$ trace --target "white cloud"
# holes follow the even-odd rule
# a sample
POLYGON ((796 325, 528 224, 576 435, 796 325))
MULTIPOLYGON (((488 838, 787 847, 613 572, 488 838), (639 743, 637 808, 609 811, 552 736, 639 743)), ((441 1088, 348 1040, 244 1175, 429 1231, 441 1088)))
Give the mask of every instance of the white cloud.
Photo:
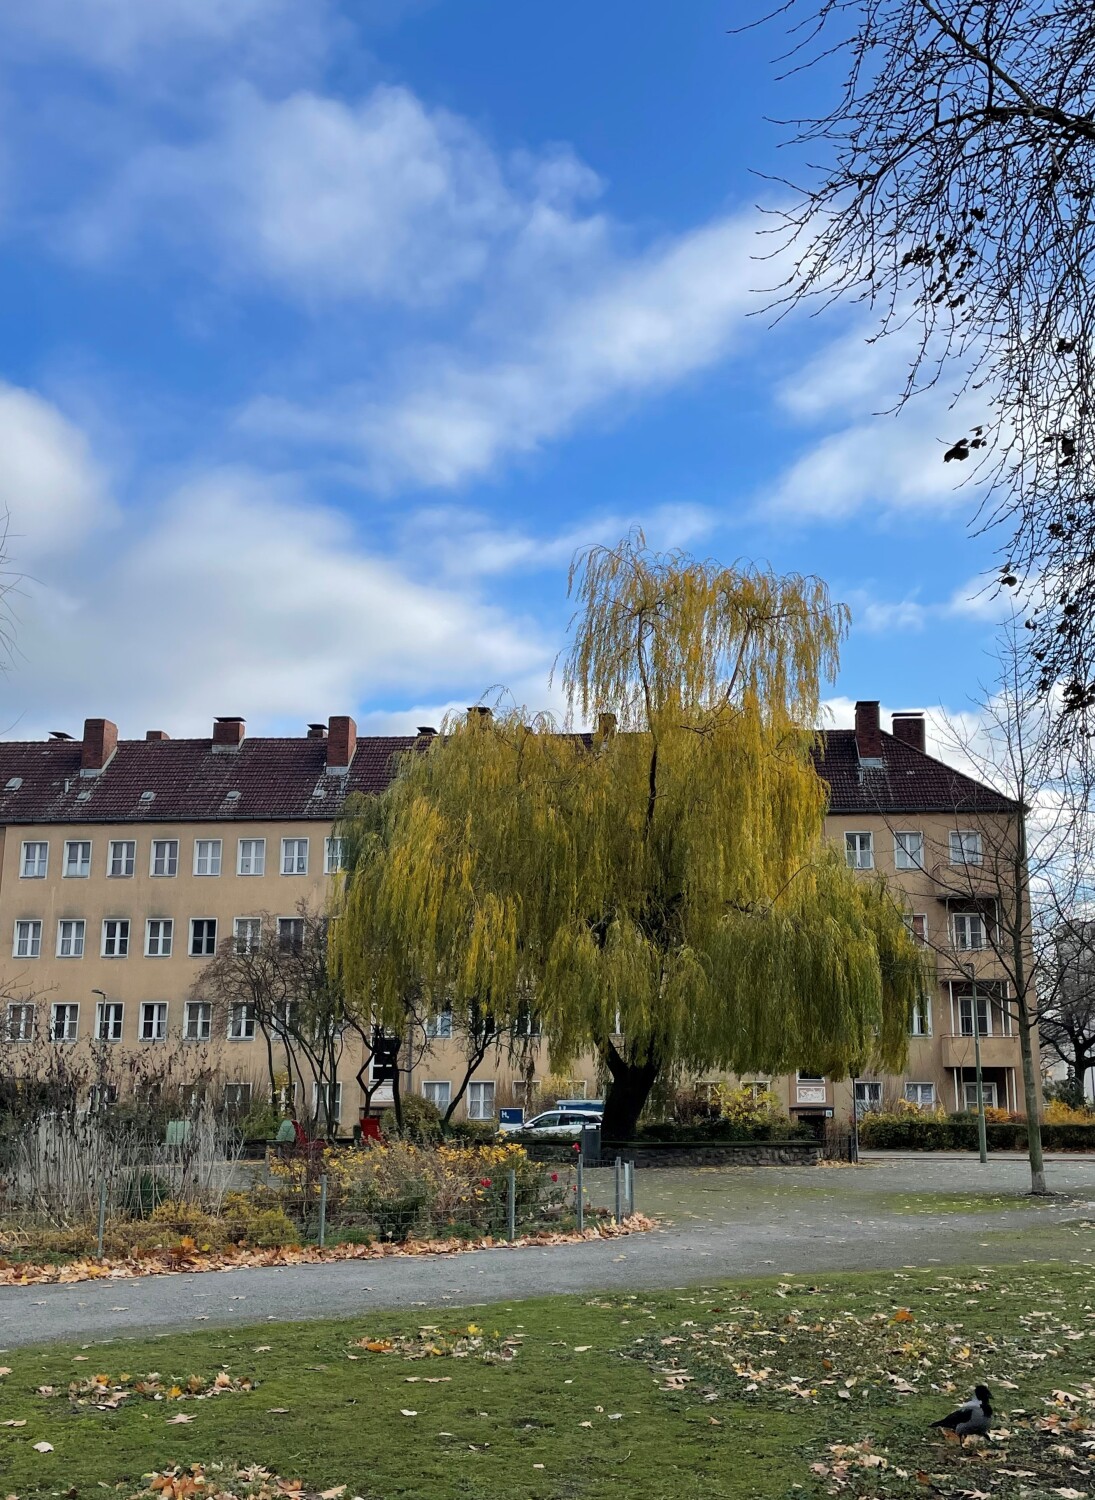
POLYGON ((31 391, 0 383, 0 512, 8 515, 9 534, 8 551, 15 570, 32 565, 43 553, 69 550, 84 540, 90 530, 109 528, 117 517, 107 494, 104 475, 92 456, 86 436, 55 407, 31 391))
POLYGON ((241 84, 222 98, 217 118, 202 140, 184 147, 157 143, 137 152, 106 196, 73 217, 70 243, 83 255, 102 259, 151 234, 212 251, 220 272, 242 286, 257 277, 310 304, 360 297, 432 304, 487 276, 539 272, 554 258, 585 261, 598 253, 605 226, 597 216, 577 214, 574 207, 599 189, 595 175, 562 147, 502 161, 474 127, 450 111, 428 108, 406 87, 379 86, 356 105, 304 90, 274 101, 241 84))
POLYGON ((959 586, 945 600, 925 601, 913 595, 900 600, 886 600, 875 597, 865 590, 853 590, 848 593, 848 601, 852 609, 854 628, 870 634, 891 634, 899 632, 920 632, 933 623, 955 620, 964 620, 996 626, 1011 618, 1022 603, 1021 598, 997 587, 997 573, 976 575, 959 586))
POLYGON ((450 487, 485 477, 510 458, 531 454, 593 414, 615 415, 627 403, 663 390, 723 359, 743 333, 745 315, 753 305, 752 215, 720 219, 630 260, 620 260, 586 290, 531 317, 519 336, 483 356, 431 354, 387 400, 351 391, 322 408, 309 408, 278 400, 254 401, 241 419, 246 428, 263 434, 358 447, 366 459, 372 482, 391 489, 403 484, 450 487))

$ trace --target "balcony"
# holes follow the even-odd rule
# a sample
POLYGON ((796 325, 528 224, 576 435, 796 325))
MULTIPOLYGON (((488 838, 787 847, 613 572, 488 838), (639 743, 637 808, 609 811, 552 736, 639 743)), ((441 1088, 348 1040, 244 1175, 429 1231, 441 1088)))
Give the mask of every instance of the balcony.
MULTIPOLYGON (((1016 1068, 1020 1062, 1019 1041, 1017 1033, 1010 1036, 985 1036, 981 1038, 981 1059, 983 1068, 1016 1068)), ((942 1060, 945 1068, 960 1068, 973 1069, 975 1062, 975 1049, 972 1035, 943 1034, 942 1039, 942 1060)))

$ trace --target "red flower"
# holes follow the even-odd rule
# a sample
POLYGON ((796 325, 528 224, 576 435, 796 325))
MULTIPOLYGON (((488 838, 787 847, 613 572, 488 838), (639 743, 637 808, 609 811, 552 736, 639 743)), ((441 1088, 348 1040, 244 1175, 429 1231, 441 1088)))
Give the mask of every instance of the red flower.
POLYGON ((554 1172, 551 1175, 551 1182, 558 1182, 558 1173, 554 1172))
POLYGON ((580 1143, 575 1142, 572 1148, 574 1152, 579 1152, 581 1149, 580 1143))
POLYGON ((487 1178, 480 1178, 480 1185, 485 1188, 491 1186, 491 1179, 487 1178))

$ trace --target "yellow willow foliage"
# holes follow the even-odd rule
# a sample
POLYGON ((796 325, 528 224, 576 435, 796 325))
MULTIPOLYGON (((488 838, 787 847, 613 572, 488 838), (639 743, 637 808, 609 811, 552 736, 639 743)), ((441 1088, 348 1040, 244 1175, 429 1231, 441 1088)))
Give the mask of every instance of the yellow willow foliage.
POLYGON ((505 1019, 533 1003, 557 1066, 590 1044, 603 1050, 619 1028, 630 1058, 655 1057, 662 1066, 776 1071, 797 1066, 836 1076, 871 1061, 896 1069, 903 1061, 909 1013, 924 984, 919 955, 888 893, 854 875, 823 841, 825 790, 812 761, 819 672, 831 668, 844 623, 820 583, 651 557, 638 537, 615 551, 590 553, 579 591, 585 605, 565 672, 572 699, 586 711, 613 713, 629 727, 582 737, 516 712, 450 723, 429 749, 408 755, 387 794, 348 807, 345 828, 349 868, 334 950, 349 991, 394 1026, 411 991, 433 1008, 480 1006, 505 1019))

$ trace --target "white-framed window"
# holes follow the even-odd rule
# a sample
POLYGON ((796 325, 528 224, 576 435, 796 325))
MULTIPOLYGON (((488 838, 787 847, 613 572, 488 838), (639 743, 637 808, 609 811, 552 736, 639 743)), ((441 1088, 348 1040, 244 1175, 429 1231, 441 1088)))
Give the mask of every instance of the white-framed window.
POLYGON ((825 1083, 825 1079, 823 1075, 807 1075, 800 1072, 797 1075, 797 1082, 809 1085, 820 1085, 825 1083))
POLYGON ((6 1007, 5 1036, 6 1040, 13 1043, 33 1041, 35 1031, 35 1007, 33 1003, 23 1002, 9 1002, 6 1007))
POLYGON ((176 877, 178 872, 179 839, 154 839, 151 845, 150 874, 155 877, 176 877))
POLYGON ((540 1016, 534 1011, 529 1008, 523 1008, 515 1021, 514 1034, 521 1037, 534 1038, 541 1036, 541 1023, 540 1016))
POLYGON ((325 844, 325 873, 329 875, 342 871, 345 867, 344 861, 345 853, 345 840, 337 835, 326 839, 325 844))
POLYGON ((120 1096, 120 1092, 117 1084, 93 1084, 89 1090, 89 1106, 92 1111, 102 1110, 117 1103, 120 1096))
POLYGON ((495 1114, 494 1104, 495 1086, 493 1081, 471 1082, 468 1087, 468 1119, 491 1120, 495 1114))
POLYGON ((425 1028, 427 1039, 444 1039, 451 1038, 453 1017, 451 1007, 448 1007, 438 1014, 431 1016, 427 1019, 425 1028))
POLYGON ((48 842, 40 841, 23 841, 21 849, 21 859, 20 872, 21 878, 45 878, 48 870, 48 842))
POLYGON ((256 1034, 256 1020, 254 1007, 246 1003, 236 1003, 229 1007, 228 1024, 228 1039, 233 1040, 252 1040, 256 1034))
POLYGON ((78 1037, 79 1003, 56 1002, 51 1005, 51 1018, 50 1039, 55 1042, 74 1042, 78 1037))
POLYGON ((112 878, 130 878, 135 874, 136 851, 136 840, 114 840, 109 843, 108 862, 108 876, 112 878))
POLYGON ((240 838, 238 844, 237 874, 241 876, 263 876, 265 869, 265 838, 240 838))
POLYGON ((905 914, 904 918, 905 924, 914 941, 919 945, 927 945, 927 917, 923 914, 905 914))
POLYGON ((337 1125, 341 1117, 342 1085, 340 1081, 332 1082, 328 1081, 324 1086, 326 1093, 326 1100, 321 1100, 319 1084, 314 1081, 312 1087, 312 1118, 322 1124, 326 1124, 324 1104, 329 1105, 331 1125, 337 1125))
POLYGON ((61 919, 58 923, 57 956, 65 958, 81 958, 84 953, 86 924, 84 919, 61 919))
POLYGON ((857 1080, 855 1084, 855 1103, 856 1117, 860 1120, 866 1113, 882 1111, 882 1085, 881 1081, 857 1080))
POLYGON ((233 925, 236 952, 240 954, 252 953, 258 951, 261 941, 261 917, 235 917, 233 925))
MULTIPOLYGON (((974 1015, 973 996, 967 993, 959 996, 959 1022, 961 1035, 973 1037, 974 1033, 974 1015)), ((977 1028, 979 1036, 984 1037, 991 1035, 991 1009, 988 993, 980 989, 977 993, 977 1028)))
POLYGON ((99 1001, 96 1010, 96 1038, 101 1041, 116 1042, 122 1040, 123 1030, 123 1002, 107 1001, 99 1001))
POLYGON ((42 920, 16 920, 14 931, 13 956, 17 958, 39 958, 41 953, 42 920))
POLYGON ((983 913, 979 912, 953 912, 952 918, 954 949, 961 951, 975 951, 984 949, 986 945, 986 926, 983 913))
POLYGON ((224 1085, 224 1102, 227 1112, 236 1116, 245 1115, 251 1106, 252 1086, 249 1082, 231 1082, 224 1085))
POLYGON ((278 917, 277 922, 278 951, 299 955, 303 951, 304 937, 304 919, 300 917, 278 917))
POLYGON ((936 1101, 935 1086, 933 1082, 906 1082, 904 1089, 904 1097, 906 1101, 923 1109, 934 1109, 936 1101))
POLYGON ((217 934, 217 922, 215 918, 199 918, 190 920, 190 939, 189 950, 190 956, 211 956, 216 954, 217 934))
POLYGON ((90 873, 92 846, 91 841, 75 840, 65 842, 64 853, 63 876, 67 878, 87 878, 90 873))
POLYGON ((873 835, 869 830, 865 832, 846 832, 845 838, 846 862, 853 869, 867 870, 874 868, 873 835))
POLYGON ((213 1006, 211 1002, 203 1001, 186 1001, 184 1012, 184 1041, 207 1041, 211 1039, 213 1006))
POLYGON ((924 834, 919 831, 898 831, 894 833, 895 855, 895 867, 899 870, 922 869, 924 864, 924 834))
POLYGON ((309 840, 305 838, 283 838, 281 842, 281 875, 306 875, 308 871, 309 840))
POLYGON ((451 1101, 451 1082, 447 1080, 440 1081, 424 1081, 422 1086, 423 1097, 429 1102, 431 1102, 443 1115, 448 1108, 451 1101))
POLYGON ((146 934, 145 955, 151 957, 166 957, 171 955, 173 943, 173 919, 148 919, 146 925, 146 934))
POLYGON ((222 840, 218 839, 195 840, 193 873, 197 876, 220 876, 222 863, 222 840))
POLYGON ((748 1090, 754 1099, 757 1099, 768 1092, 771 1086, 769 1079, 750 1079, 742 1081, 742 1088, 748 1090))
POLYGON ((982 841, 980 832, 965 830, 951 830, 949 834, 949 846, 950 864, 955 865, 980 865, 982 861, 982 841))
POLYGON ((146 1001, 141 1003, 140 1024, 140 1039, 147 1042, 160 1041, 167 1039, 168 1003, 159 1001, 146 1001))
MULTIPOLYGON (((977 1085, 975 1080, 964 1080, 963 1085, 964 1102, 966 1110, 976 1112, 977 1108, 977 1085)), ((997 1108, 997 1086, 994 1080, 983 1080, 982 1087, 982 1097, 986 1108, 997 1108)))
POLYGON ((910 1019, 910 1035, 924 1037, 932 1036, 931 1005, 930 998, 925 994, 914 1004, 910 1019))
POLYGON ((130 937, 130 919, 104 919, 102 926, 101 956, 108 958, 123 958, 128 956, 130 937))

